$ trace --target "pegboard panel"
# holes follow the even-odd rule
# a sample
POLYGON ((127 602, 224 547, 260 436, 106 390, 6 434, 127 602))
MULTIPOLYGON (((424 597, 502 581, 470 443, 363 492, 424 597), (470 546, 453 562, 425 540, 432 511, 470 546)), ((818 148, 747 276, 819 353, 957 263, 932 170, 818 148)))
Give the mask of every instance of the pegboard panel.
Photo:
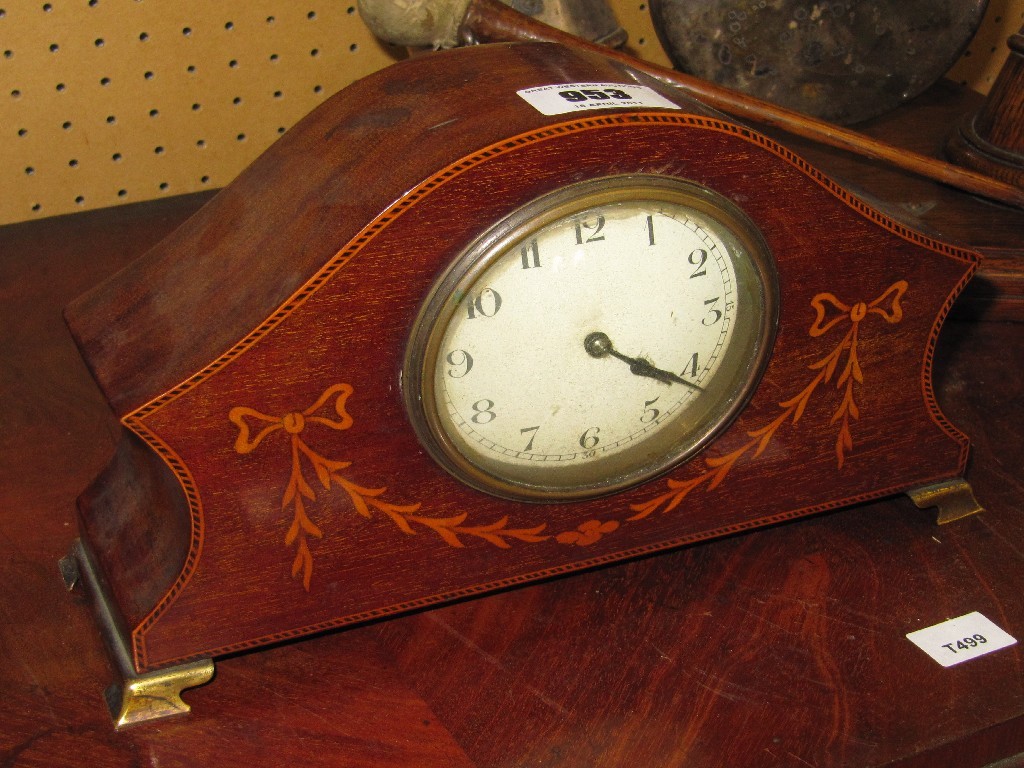
POLYGON ((628 37, 625 49, 634 55, 666 67, 672 67, 671 61, 661 46, 651 18, 648 3, 637 0, 607 0, 620 24, 627 31, 628 37))
POLYGON ((1024 0, 990 0, 985 15, 976 35, 960 59, 948 73, 948 77, 984 94, 988 93, 1008 54, 1006 40, 1024 26, 1024 0))
POLYGON ((400 52, 380 45, 360 22, 354 0, 200 2, 196 0, 89 0, 40 2, 0 0, 0 67, 3 89, 0 113, 0 175, 5 193, 0 197, 0 222, 8 222, 224 186, 293 123, 350 81, 395 61, 400 52))
MULTIPOLYGON (((225 186, 284 131, 323 100, 352 81, 404 57, 405 52, 377 42, 361 22, 353 0, 230 0, 214 3, 196 0, 0 0, 0 176, 5 194, 0 195, 0 224, 225 186)), ((969 69, 957 70, 957 77, 984 91, 1005 57, 1005 38, 1021 26, 1024 0, 991 0, 984 41, 971 46, 969 69)), ((611 0, 612 9, 629 35, 629 49, 641 57, 667 65, 644 1, 611 0)))

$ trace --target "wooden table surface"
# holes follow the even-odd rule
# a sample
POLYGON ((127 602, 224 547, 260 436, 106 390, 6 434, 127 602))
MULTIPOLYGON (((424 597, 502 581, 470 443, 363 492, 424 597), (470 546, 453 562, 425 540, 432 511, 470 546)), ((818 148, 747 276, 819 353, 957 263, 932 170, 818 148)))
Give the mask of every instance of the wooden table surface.
MULTIPOLYGON (((995 321, 1007 313, 987 303, 994 290, 982 280, 965 305, 988 322, 952 322, 943 334, 937 360, 937 391, 947 415, 975 443, 969 477, 986 513, 942 528, 901 497, 217 662, 215 682, 185 693, 192 715, 114 732, 101 693, 113 674, 85 598, 65 590, 56 566, 75 538, 74 499, 110 457, 119 427, 72 345, 59 311, 68 301, 146 250, 207 200, 202 195, 16 225, 0 230, 0 766, 392 766, 569 767, 946 766, 1024 765, 1024 668, 1020 643, 947 669, 906 640, 905 633, 977 610, 1018 639, 1024 630, 1024 324, 995 321)), ((786 139, 787 143, 859 192, 942 237, 985 248, 1004 260, 1023 250, 1024 215, 850 158, 786 139)), ((956 115, 975 102, 944 83, 905 109, 872 122, 868 132, 934 154, 956 115)))

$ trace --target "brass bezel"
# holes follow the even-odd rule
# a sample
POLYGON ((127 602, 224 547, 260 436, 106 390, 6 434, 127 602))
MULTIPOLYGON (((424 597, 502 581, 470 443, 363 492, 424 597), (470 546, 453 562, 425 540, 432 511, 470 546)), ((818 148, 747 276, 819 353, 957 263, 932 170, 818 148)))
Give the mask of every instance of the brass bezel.
MULTIPOLYGON (((754 392, 770 357, 778 318, 778 283, 773 256, 758 228, 740 208, 721 195, 697 183, 676 177, 633 174, 603 177, 571 184, 540 196, 487 229, 454 259, 432 286, 412 326, 403 364, 401 383, 408 416, 422 446, 439 465, 458 480, 474 488, 499 497, 533 502, 567 502, 611 494, 661 475, 695 455, 730 424, 754 392), (437 410, 433 378, 441 340, 462 298, 508 249, 554 222, 603 204, 646 200, 662 201, 688 207, 722 225, 731 235, 727 248, 736 273, 737 293, 743 287, 753 293, 754 307, 738 306, 737 313, 752 312, 756 326, 744 364, 738 364, 738 382, 716 402, 713 414, 700 428, 670 441, 671 448, 659 451, 656 458, 642 462, 637 468, 595 481, 557 484, 531 483, 507 475, 500 476, 466 457, 446 431, 437 410)), ((579 475, 579 468, 544 468, 553 475, 579 475)), ((597 461, 584 466, 592 472, 608 462, 597 461)))

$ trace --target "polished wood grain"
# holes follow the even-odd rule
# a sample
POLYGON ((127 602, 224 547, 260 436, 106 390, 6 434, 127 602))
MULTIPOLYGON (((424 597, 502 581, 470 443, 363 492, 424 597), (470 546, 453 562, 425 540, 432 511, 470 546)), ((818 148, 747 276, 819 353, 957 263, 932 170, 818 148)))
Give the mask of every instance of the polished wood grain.
MULTIPOLYGON (((100 695, 112 674, 86 601, 65 591, 55 565, 75 536, 74 498, 113 456, 119 425, 82 363, 59 315, 63 305, 158 242, 209 198, 197 197, 89 213, 0 229, 0 692, 0 765, 7 766, 473 766, 772 766, 853 768, 1021 765, 1024 751, 1024 667, 1020 645, 944 670, 907 642, 903 633, 977 609, 1015 636, 1024 636, 1024 456, 1019 425, 1024 422, 1024 327, 1006 322, 950 323, 937 349, 937 394, 947 416, 971 435, 974 447, 968 474, 987 512, 943 529, 904 498, 881 501, 789 524, 222 661, 214 684, 186 693, 192 716, 114 733, 100 695)), ((964 244, 1020 254, 1021 215, 876 166, 802 147, 800 152, 892 210, 964 244)), ((937 150, 954 118, 978 104, 944 84, 913 105, 866 127, 877 135, 927 152, 937 150)))
MULTIPOLYGON (((542 116, 514 93, 517 88, 586 76, 632 81, 623 64, 551 45, 543 58, 520 45, 504 44, 481 50, 465 50, 403 62, 353 84, 309 114, 182 227, 115 278, 76 298, 66 310, 69 326, 115 412, 123 416, 173 388, 227 350, 275 312, 371 221, 408 191, 448 165, 489 144, 565 118, 542 116), (201 317, 204 332, 197 338, 191 321, 201 317)), ((707 108, 688 100, 691 110, 707 112, 707 108)))

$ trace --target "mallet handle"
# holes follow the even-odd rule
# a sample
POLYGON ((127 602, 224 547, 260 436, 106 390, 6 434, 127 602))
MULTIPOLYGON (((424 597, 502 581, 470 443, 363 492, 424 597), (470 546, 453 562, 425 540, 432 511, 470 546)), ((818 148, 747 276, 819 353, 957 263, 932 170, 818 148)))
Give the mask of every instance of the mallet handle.
POLYGON ((498 0, 471 0, 459 29, 460 40, 467 43, 532 41, 560 43, 590 51, 624 63, 669 85, 676 87, 710 106, 740 117, 776 127, 796 135, 870 159, 883 161, 901 169, 980 196, 1024 208, 1024 189, 954 165, 881 142, 861 134, 670 69, 662 67, 561 31, 518 12, 498 0))

